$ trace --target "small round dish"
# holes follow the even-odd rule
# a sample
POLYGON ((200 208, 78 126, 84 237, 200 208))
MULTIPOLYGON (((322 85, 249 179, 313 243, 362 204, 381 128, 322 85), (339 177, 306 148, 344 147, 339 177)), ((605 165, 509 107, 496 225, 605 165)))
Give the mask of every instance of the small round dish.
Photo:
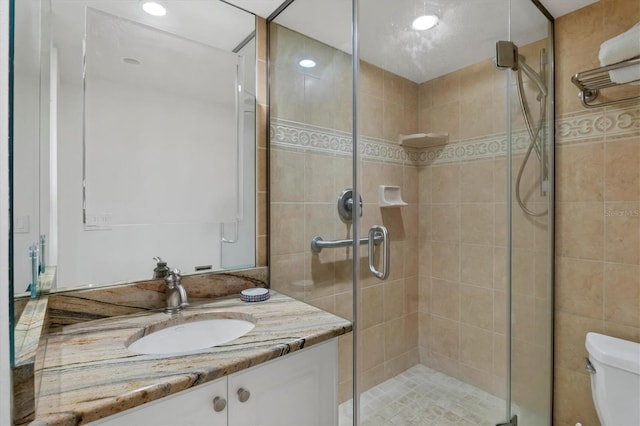
POLYGON ((269 290, 264 288, 252 288, 241 291, 240 298, 242 301, 251 303, 256 302, 261 302, 266 300, 270 298, 269 290))

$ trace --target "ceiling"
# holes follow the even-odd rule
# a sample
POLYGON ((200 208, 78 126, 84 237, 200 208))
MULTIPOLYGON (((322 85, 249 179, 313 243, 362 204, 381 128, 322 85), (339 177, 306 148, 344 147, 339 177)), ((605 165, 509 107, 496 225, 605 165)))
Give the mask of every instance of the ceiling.
MULTIPOLYGON (((517 45, 523 45, 545 38, 548 31, 547 21, 529 0, 409 0, 375 1, 359 1, 359 35, 360 57, 366 61, 416 82, 420 83, 494 56, 496 40, 512 39, 517 45), (440 24, 432 30, 421 32, 413 31, 410 24, 414 18, 424 12, 437 14, 440 18, 440 24), (509 4, 511 8, 511 19, 509 19, 509 4)), ((345 52, 351 53, 351 0, 295 0, 276 18, 276 22, 345 52)), ((269 16, 279 5, 280 0, 226 0, 263 17, 269 16)), ((592 3, 598 0, 542 0, 555 18, 592 3)))
MULTIPOLYGON (((406 0, 380 1, 360 1, 360 56, 366 61, 417 82, 428 80, 493 56, 495 41, 510 38, 520 45, 546 37, 546 21, 530 2, 525 0, 406 0), (412 18, 424 11, 437 13, 442 21, 431 31, 419 32, 410 29, 412 18), (509 2, 512 9, 511 38, 507 13, 509 2)), ((152 17, 141 11, 140 0, 45 0, 51 4, 52 21, 63 81, 69 76, 75 80, 81 72, 81 49, 84 30, 84 11, 87 6, 185 38, 230 51, 249 35, 253 29, 253 20, 250 15, 230 4, 263 17, 268 17, 282 4, 284 0, 156 0, 167 7, 168 13, 163 18, 152 17)), ((351 53, 351 0, 294 0, 275 21, 343 51, 351 53)), ((544 0, 553 16, 560 16, 598 0, 544 0)))
MULTIPOLYGON (((232 4, 265 18, 269 17, 285 0, 223 0, 228 3, 232 4)), ((596 2, 597 0, 541 0, 541 2, 554 17, 557 18, 571 12, 596 2)), ((362 1, 360 4, 363 5, 362 1)))

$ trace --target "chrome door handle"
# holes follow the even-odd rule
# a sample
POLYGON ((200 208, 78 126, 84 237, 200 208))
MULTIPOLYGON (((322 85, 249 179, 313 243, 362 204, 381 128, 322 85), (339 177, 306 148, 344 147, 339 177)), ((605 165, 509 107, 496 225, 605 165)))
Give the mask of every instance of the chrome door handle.
POLYGON ((382 280, 387 279, 389 275, 390 253, 390 241, 387 228, 381 225, 375 225, 370 228, 368 235, 369 242, 368 247, 368 254, 369 268, 373 275, 382 280), (377 270, 374 264, 374 255, 376 235, 382 234, 382 271, 377 270))

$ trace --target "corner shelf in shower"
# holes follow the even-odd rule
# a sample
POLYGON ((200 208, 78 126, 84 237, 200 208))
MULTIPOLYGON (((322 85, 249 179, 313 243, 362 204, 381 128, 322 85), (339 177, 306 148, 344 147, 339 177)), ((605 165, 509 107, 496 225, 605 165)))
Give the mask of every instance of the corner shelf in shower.
POLYGON ((447 144, 449 140, 449 133, 415 133, 417 134, 402 135, 402 133, 399 137, 399 141, 400 145, 412 148, 427 148, 432 146, 441 145, 447 144))
POLYGON ((640 99, 640 96, 634 96, 622 99, 610 100, 597 103, 592 103, 598 96, 600 90, 616 86, 638 82, 640 80, 636 80, 626 83, 620 83, 612 82, 610 76, 610 71, 636 65, 640 65, 640 55, 636 57, 614 64, 593 69, 577 73, 571 79, 572 83, 580 89, 579 97, 583 106, 587 108, 593 108, 617 104, 637 99, 640 99))

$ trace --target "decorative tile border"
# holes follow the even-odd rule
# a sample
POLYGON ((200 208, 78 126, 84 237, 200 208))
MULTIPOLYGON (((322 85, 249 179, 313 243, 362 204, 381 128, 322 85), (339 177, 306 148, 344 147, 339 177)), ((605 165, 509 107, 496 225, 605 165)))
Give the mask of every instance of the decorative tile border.
POLYGON ((595 142, 601 142, 605 139, 613 140, 640 136, 640 104, 623 107, 608 107, 596 110, 589 110, 566 114, 556 118, 556 142, 561 145, 578 143, 595 142))
MULTIPOLYGON (((506 155, 507 142, 505 134, 495 134, 423 149, 418 149, 399 146, 397 142, 368 137, 361 137, 359 146, 361 159, 419 166, 492 158, 506 155)), ((629 138, 640 137, 640 105, 636 104, 620 107, 609 107, 597 110, 587 110, 563 115, 556 118, 556 143, 562 145, 619 140, 629 138)), ((319 152, 331 155, 351 156, 352 150, 351 133, 282 119, 273 118, 270 127, 271 143, 277 147, 319 152)), ((525 130, 514 132, 513 141, 514 153, 523 154, 528 148, 529 136, 525 130)))
MULTIPOLYGON (((496 134, 453 143, 421 149, 403 147, 393 142, 364 136, 360 140, 360 159, 367 160, 389 162, 403 164, 408 162, 417 166, 492 158, 506 155, 507 142, 504 134, 496 134)), ((273 118, 271 122, 270 130, 271 144, 278 147, 292 149, 300 149, 328 154, 349 156, 352 152, 351 133, 280 119, 273 118)), ((519 153, 524 153, 528 146, 528 136, 525 131, 520 131, 514 134, 514 152, 519 153)))

